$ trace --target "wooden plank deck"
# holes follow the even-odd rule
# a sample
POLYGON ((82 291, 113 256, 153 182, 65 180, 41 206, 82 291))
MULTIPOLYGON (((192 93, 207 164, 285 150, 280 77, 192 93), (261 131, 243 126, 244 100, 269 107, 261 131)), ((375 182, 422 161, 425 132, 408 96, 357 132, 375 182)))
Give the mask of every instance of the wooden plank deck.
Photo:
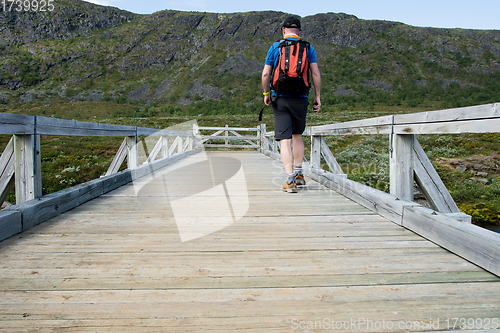
MULTIPOLYGON (((203 237, 182 243, 171 206, 151 191, 162 187, 162 177, 179 176, 198 160, 200 155, 192 156, 165 170, 152 183, 150 177, 127 185, 14 237, 0 243, 0 331, 13 332, 35 331, 150 332, 312 332, 325 330, 346 331, 425 331, 458 327, 457 318, 474 319, 480 326, 464 328, 484 330, 500 323, 500 279, 453 254, 373 213, 353 202, 311 181, 295 195, 281 192, 284 175, 281 164, 257 152, 212 152, 208 157, 236 159, 243 165, 246 182, 234 191, 243 198, 248 192, 249 208, 244 217, 225 228, 203 237), (150 190, 137 193, 138 188, 150 190)), ((211 186, 213 179, 186 175, 183 179, 170 179, 180 198, 211 186)), ((219 207, 204 207, 202 197, 200 202, 184 215, 195 219, 203 207, 206 216, 218 219, 219 207)))

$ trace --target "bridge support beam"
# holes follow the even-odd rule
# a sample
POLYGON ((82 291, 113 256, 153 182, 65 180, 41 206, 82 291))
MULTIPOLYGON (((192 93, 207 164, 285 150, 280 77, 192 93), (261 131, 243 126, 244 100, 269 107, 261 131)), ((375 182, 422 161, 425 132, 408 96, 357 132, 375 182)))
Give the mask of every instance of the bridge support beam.
POLYGON ((391 134, 390 161, 390 194, 402 200, 413 201, 414 175, 414 135, 410 134, 391 134))
POLYGON ((169 156, 169 137, 167 136, 163 136, 161 137, 162 143, 162 145, 161 149, 162 153, 162 158, 170 157, 169 156))
POLYGON ((311 167, 315 168, 320 169, 322 168, 321 161, 322 156, 330 170, 333 174, 346 176, 342 169, 335 158, 327 144, 322 136, 311 136, 311 167))
POLYGON ((310 163, 311 167, 321 169, 321 144, 322 136, 312 136, 311 139, 311 150, 310 163))
POLYGON ((15 170, 14 143, 13 144, 14 138, 11 138, 4 151, 0 157, 0 204, 1 206, 13 188, 14 188, 15 178, 14 176, 15 170))
POLYGON ((128 169, 131 169, 137 167, 139 163, 138 143, 138 139, 137 135, 135 136, 126 137, 127 146, 128 152, 127 157, 127 161, 128 169))
POLYGON ((260 140, 261 150, 259 151, 263 152, 270 149, 270 141, 268 137, 266 137, 266 124, 261 124, 260 127, 260 140))
POLYGON ((40 159, 40 135, 14 135, 15 174, 16 204, 42 197, 41 157, 40 159))

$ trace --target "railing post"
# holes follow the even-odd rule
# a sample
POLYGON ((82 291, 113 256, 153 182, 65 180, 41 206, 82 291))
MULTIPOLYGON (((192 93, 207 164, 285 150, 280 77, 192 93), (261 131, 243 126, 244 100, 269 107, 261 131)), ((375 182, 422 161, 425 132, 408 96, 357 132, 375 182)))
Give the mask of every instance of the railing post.
POLYGON ((197 148, 198 146, 198 140, 197 138, 199 134, 199 127, 197 123, 193 124, 193 148, 197 148))
POLYGON ((321 169, 321 136, 311 136, 311 157, 310 159, 311 167, 321 169))
MULTIPOLYGON (((224 134, 226 138, 225 139, 225 145, 228 146, 228 138, 227 138, 229 134, 228 130, 227 129, 224 133, 226 134, 224 134)), ((225 128, 228 128, 228 126, 226 123, 225 128)))
POLYGON ((398 198, 402 200, 413 201, 414 173, 414 155, 413 151, 414 145, 414 135, 410 134, 392 134, 392 140, 390 162, 390 193, 398 198))
POLYGON ((41 162, 40 153, 40 135, 14 135, 15 172, 16 203, 20 203, 42 197, 42 192, 41 162))
POLYGON ((261 124, 260 127, 260 136, 261 150, 264 151, 268 150, 268 142, 266 136, 266 124, 261 124))
POLYGON ((261 125, 257 125, 256 140, 258 146, 262 149, 262 143, 263 145, 262 136, 262 127, 261 125))
POLYGON ((137 135, 134 136, 126 137, 128 150, 127 159, 128 170, 134 168, 138 166, 138 140, 137 135))
POLYGON ((177 151, 178 153, 182 153, 183 151, 183 138, 182 136, 178 136, 177 139, 178 140, 177 151))

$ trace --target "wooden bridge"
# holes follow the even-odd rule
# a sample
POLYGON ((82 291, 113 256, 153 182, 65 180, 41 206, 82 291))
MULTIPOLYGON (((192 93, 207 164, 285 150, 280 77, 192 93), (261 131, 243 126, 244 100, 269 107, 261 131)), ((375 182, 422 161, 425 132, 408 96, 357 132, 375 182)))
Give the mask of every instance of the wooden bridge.
POLYGON ((500 235, 474 226, 460 213, 414 137, 415 133, 498 132, 500 127, 499 103, 469 108, 375 118, 354 122, 308 128, 312 144, 311 160, 305 165, 307 185, 292 195, 281 191, 284 174, 272 132, 266 132, 265 125, 252 129, 194 127, 192 132, 94 124, 37 117, 0 114, 0 133, 15 135, 0 159, 2 199, 15 183, 18 204, 0 212, 0 282, 0 330, 8 332, 40 331, 145 332, 311 332, 327 330, 354 332, 463 330, 479 332, 500 329, 500 235), (105 177, 41 198, 39 135, 110 135, 127 137, 105 177), (391 195, 348 180, 335 160, 322 135, 388 133, 391 149, 391 195), (423 208, 412 201, 413 178, 420 184, 434 209, 423 208), (259 151, 200 151, 200 143, 228 147, 235 140, 237 146, 257 147, 259 151), (146 156, 141 157, 141 135, 157 138, 146 156), (126 158, 129 169, 118 172, 126 158))

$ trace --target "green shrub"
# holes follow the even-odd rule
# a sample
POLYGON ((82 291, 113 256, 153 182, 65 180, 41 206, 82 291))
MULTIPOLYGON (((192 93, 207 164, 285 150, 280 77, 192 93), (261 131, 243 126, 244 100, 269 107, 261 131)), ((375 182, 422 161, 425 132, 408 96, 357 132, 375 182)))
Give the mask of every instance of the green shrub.
POLYGON ((389 191, 389 156, 387 150, 378 151, 374 146, 380 143, 379 139, 375 137, 368 137, 363 144, 351 145, 344 148, 340 153, 336 154, 337 161, 342 167, 350 179, 385 192, 389 191))
POLYGON ((496 224, 500 225, 500 208, 491 203, 487 203, 481 202, 482 203, 470 204, 465 204, 461 205, 460 210, 465 213, 471 216, 474 223, 479 224, 496 224))

